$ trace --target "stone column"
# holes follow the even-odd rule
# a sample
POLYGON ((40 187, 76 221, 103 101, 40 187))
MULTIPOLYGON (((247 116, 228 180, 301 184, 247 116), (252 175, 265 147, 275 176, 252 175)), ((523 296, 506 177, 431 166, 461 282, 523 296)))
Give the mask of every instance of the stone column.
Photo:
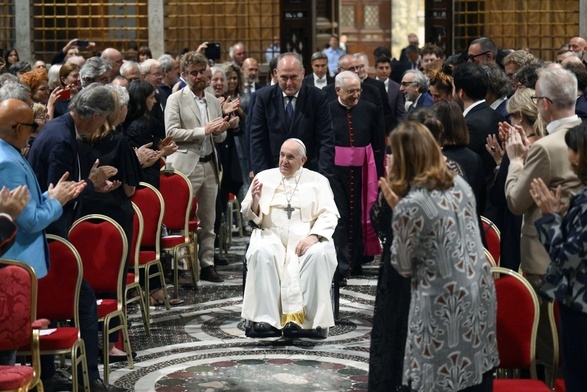
POLYGON ((164 13, 164 2, 160 0, 148 0, 148 22, 149 42, 148 44, 153 56, 156 59, 164 53, 165 49, 165 29, 164 22, 165 18, 164 13))
POLYGON ((14 2, 15 18, 15 47, 18 52, 20 60, 28 61, 32 61, 32 24, 31 5, 31 1, 18 0, 14 2))
POLYGON ((579 35, 584 38, 587 38, 587 0, 580 0, 579 19, 579 35))

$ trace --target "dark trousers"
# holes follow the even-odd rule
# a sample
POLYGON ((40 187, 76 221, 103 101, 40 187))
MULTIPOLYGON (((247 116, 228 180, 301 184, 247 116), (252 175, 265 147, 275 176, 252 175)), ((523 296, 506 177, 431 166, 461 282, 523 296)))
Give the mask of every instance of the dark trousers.
POLYGON ((482 382, 479 384, 461 390, 461 392, 492 392, 493 390, 493 370, 492 370, 485 372, 483 375, 482 382))
POLYGON ((566 392, 585 391, 587 384, 587 314, 577 310, 572 309, 564 305, 560 304, 561 346, 562 359, 566 392))
MULTIPOLYGON (((90 285, 83 278, 80 290, 79 309, 79 324, 81 337, 84 341, 86 352, 89 380, 91 381, 100 378, 98 367, 98 319, 96 299, 94 292, 90 285)), ((55 374, 54 355, 41 356, 41 374, 43 380, 50 378, 55 374)), ((80 375, 82 371, 81 366, 78 370, 80 375)))

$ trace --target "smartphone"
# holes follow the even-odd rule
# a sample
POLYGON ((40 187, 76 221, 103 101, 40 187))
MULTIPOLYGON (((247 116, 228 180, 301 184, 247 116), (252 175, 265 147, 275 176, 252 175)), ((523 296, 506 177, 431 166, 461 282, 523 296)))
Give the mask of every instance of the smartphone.
POLYGON ((206 48, 205 51, 205 55, 208 59, 212 60, 216 60, 220 59, 221 55, 221 50, 220 43, 208 43, 206 48))
POLYGON ((66 88, 62 90, 58 99, 59 100, 67 100, 71 99, 71 92, 70 88, 66 88))
POLYGON ((89 45, 89 41, 87 40, 78 40, 76 44, 79 47, 88 47, 89 45))

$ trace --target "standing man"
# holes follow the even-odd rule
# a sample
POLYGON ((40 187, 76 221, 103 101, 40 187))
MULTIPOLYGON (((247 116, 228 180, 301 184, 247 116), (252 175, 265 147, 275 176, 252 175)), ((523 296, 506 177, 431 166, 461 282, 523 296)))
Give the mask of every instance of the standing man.
POLYGON ((357 275, 362 272, 362 264, 373 260, 373 256, 381 253, 379 241, 370 223, 369 213, 373 204, 377 197, 377 179, 383 176, 383 167, 385 152, 385 128, 383 114, 372 103, 361 100, 361 83, 359 78, 354 72, 344 71, 336 75, 335 87, 338 99, 329 103, 335 136, 335 180, 332 187, 340 218, 334 234, 334 239, 338 257, 339 272, 347 278, 349 273, 357 275))
POLYGON ((573 51, 583 62, 583 58, 586 51, 587 53, 587 40, 577 36, 570 39, 568 45, 570 50, 573 51))
POLYGON ((307 83, 321 89, 327 85, 334 83, 334 78, 329 75, 328 70, 328 59, 326 55, 322 52, 314 52, 311 58, 312 73, 304 77, 304 83, 307 83))
POLYGON ((158 88, 160 92, 165 93, 165 103, 168 96, 172 94, 172 90, 174 85, 178 82, 179 76, 179 63, 170 55, 165 54, 165 55, 160 56, 158 60, 161 67, 161 71, 163 75, 161 82, 161 84, 158 88))
POLYGON ((246 79, 244 88, 245 94, 252 94, 263 86, 258 82, 258 76, 259 68, 257 60, 253 58, 248 58, 243 61, 242 71, 246 79))
MULTIPOLYGON (((559 68, 544 68, 539 70, 534 99, 541 117, 548 124, 546 128, 547 135, 538 139, 529 150, 527 140, 521 138, 517 131, 510 131, 506 144, 506 150, 510 161, 505 190, 508 206, 513 213, 518 215, 523 214, 523 221, 521 239, 521 268, 529 282, 537 291, 542 284, 543 278, 550 263, 549 254, 539 241, 537 231, 534 224, 541 214, 530 193, 532 180, 540 177, 553 193, 560 187, 563 198, 568 200, 568 196, 576 192, 582 184, 569 163, 567 146, 565 142, 565 135, 569 129, 582 123, 575 113, 575 102, 577 95, 577 82, 575 77, 570 71, 559 68)), ((547 315, 546 307, 542 306, 538 330, 536 355, 540 360, 550 364, 553 350, 548 318, 541 315, 547 315)))
POLYGON ((116 49, 112 48, 106 48, 101 54, 101 58, 107 62, 111 66, 111 71, 109 77, 111 81, 114 77, 120 74, 119 70, 123 63, 123 56, 121 52, 116 49))
POLYGON ((234 65, 239 66, 237 67, 242 68, 244 60, 247 58, 247 51, 245 45, 241 42, 239 42, 230 48, 230 55, 232 59, 231 63, 234 65))
POLYGON ((390 130, 394 129, 396 126, 404 120, 406 115, 404 94, 400 90, 400 84, 394 81, 390 77, 392 72, 391 61, 388 57, 378 57, 375 63, 376 79, 384 83, 387 94, 388 101, 392 112, 392 120, 390 124, 390 130))
POLYGON ((370 85, 376 88, 379 92, 381 100, 383 106, 385 126, 386 132, 391 132, 393 120, 392 115, 392 109, 387 98, 387 93, 385 89, 385 85, 380 81, 370 77, 368 72, 369 68, 369 63, 368 56, 364 53, 358 53, 354 55, 356 60, 357 70, 356 74, 359 76, 362 86, 370 85))
POLYGON ((498 51, 497 47, 491 39, 487 37, 482 37, 472 41, 469 46, 468 51, 468 62, 480 63, 489 62, 496 63, 498 51))
POLYGON ((426 106, 430 106, 434 103, 429 92, 429 82, 426 76, 420 70, 407 70, 403 75, 400 85, 400 91, 405 95, 405 100, 411 103, 408 109, 408 113, 417 107, 426 106))
POLYGON ((269 63, 272 59, 280 54, 280 40, 278 36, 274 36, 272 42, 272 44, 266 49, 265 56, 266 63, 269 63))
POLYGON ((338 67, 338 61, 341 56, 345 54, 344 50, 340 48, 338 38, 333 35, 329 39, 329 47, 323 50, 323 53, 327 56, 328 60, 328 67, 330 74, 333 78, 336 75, 338 67))
POLYGON ((281 146, 286 139, 294 137, 303 141, 308 148, 306 166, 311 170, 317 171, 331 180, 334 176, 334 136, 330 113, 324 92, 311 86, 303 84, 304 70, 300 56, 294 53, 284 53, 278 57, 278 63, 275 73, 279 84, 259 90, 256 94, 256 100, 252 116, 250 133, 252 165, 255 174, 267 169, 276 167, 279 160, 279 154, 281 146))
POLYGON ((190 179, 198 205, 196 213, 199 222, 198 232, 199 258, 201 266, 200 279, 213 282, 223 282, 224 280, 216 271, 214 265, 214 244, 215 236, 214 229, 216 200, 219 183, 219 170, 215 142, 225 141, 227 129, 238 125, 238 117, 222 117, 222 111, 219 102, 212 94, 205 92, 207 60, 203 54, 195 52, 188 52, 181 57, 181 70, 188 85, 169 97, 165 111, 166 136, 172 136, 178 147, 177 153, 167 158, 174 168, 186 175, 190 179))

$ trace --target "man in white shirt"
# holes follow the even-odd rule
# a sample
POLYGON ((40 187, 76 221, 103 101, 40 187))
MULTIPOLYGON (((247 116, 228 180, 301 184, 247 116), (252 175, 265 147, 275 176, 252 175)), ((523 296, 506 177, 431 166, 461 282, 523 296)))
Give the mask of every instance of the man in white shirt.
POLYGON ((304 77, 304 83, 314 86, 321 89, 327 85, 334 83, 334 78, 329 75, 328 70, 328 57, 322 52, 314 52, 311 58, 312 73, 304 77))

